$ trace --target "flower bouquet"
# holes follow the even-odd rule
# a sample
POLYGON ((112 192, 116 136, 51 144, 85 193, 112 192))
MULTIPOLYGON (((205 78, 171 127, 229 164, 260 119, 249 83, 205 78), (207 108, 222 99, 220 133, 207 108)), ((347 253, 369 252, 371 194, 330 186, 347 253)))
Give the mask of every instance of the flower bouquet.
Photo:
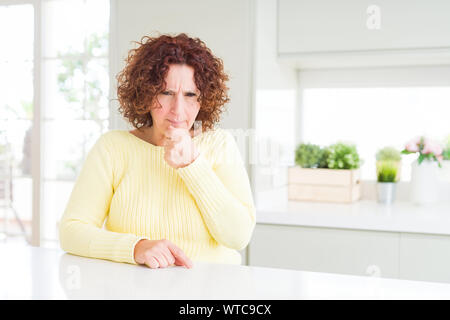
POLYGON ((443 154, 443 150, 442 146, 438 143, 432 140, 422 136, 413 139, 406 144, 405 149, 400 152, 403 154, 407 154, 420 153, 417 160, 419 165, 425 160, 432 161, 437 161, 439 167, 442 167, 443 154))
POLYGON ((438 167, 442 169, 443 154, 442 156, 443 149, 439 143, 422 136, 421 137, 417 137, 407 143, 404 150, 402 150, 401 154, 409 154, 418 153, 419 155, 416 161, 412 162, 410 198, 413 203, 421 205, 435 203, 438 199, 439 190, 438 185, 438 167))

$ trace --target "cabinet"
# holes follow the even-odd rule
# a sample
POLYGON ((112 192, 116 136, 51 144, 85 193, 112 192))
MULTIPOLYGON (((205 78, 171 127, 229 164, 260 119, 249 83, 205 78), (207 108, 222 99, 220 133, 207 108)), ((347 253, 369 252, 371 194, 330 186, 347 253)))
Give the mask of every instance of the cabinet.
POLYGON ((400 243, 400 278, 405 279, 410 279, 426 281, 431 281, 450 282, 450 236, 402 233, 400 243))
POLYGON ((405 0, 379 0, 374 3, 370 1, 352 0, 335 1, 331 0, 278 0, 278 45, 279 53, 299 53, 378 50, 395 50, 450 47, 450 20, 448 16, 450 9, 450 1, 446 0, 415 1, 405 0))
POLYGON ((308 271, 384 277, 411 280, 442 282, 450 282, 450 236, 444 235, 422 234, 395 232, 385 232, 345 229, 262 224, 257 224, 251 241, 248 248, 248 261, 250 266, 258 266, 308 271))
POLYGON ((450 64, 450 20, 448 16, 450 9, 450 0, 413 1, 405 0, 379 0, 375 3, 363 0, 343 0, 339 1, 327 0, 277 0, 277 52, 280 61, 297 68, 369 67, 382 66, 450 64))
POLYGON ((257 224, 248 251, 249 265, 302 270, 307 271, 379 276, 390 278, 398 278, 398 272, 399 236, 394 233, 322 228, 276 225, 257 224))

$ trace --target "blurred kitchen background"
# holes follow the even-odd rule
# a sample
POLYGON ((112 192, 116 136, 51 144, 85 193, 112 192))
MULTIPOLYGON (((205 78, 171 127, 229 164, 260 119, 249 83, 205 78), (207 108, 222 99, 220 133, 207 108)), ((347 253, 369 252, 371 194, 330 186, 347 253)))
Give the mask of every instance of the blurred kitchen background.
POLYGON ((118 112, 115 75, 123 68, 127 54, 143 36, 183 32, 203 40, 222 61, 229 74, 230 100, 220 126, 231 131, 236 138, 246 164, 257 209, 257 226, 251 243, 242 253, 245 264, 314 271, 450 282, 450 2, 445 0, 313 0, 165 0, 0 0, 0 241, 7 243, 28 243, 35 246, 58 247, 58 223, 86 155, 98 137, 108 130, 129 128, 118 112), (385 179, 382 163, 387 164, 393 177, 385 179))

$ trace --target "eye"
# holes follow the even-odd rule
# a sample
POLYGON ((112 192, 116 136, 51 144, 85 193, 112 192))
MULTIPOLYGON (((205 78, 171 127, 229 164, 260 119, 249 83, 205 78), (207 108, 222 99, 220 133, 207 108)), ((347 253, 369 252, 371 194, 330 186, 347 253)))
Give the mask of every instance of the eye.
POLYGON ((167 95, 169 95, 172 94, 168 91, 164 91, 160 94, 167 95))
POLYGON ((187 93, 186 95, 190 97, 193 97, 197 95, 194 93, 187 93))

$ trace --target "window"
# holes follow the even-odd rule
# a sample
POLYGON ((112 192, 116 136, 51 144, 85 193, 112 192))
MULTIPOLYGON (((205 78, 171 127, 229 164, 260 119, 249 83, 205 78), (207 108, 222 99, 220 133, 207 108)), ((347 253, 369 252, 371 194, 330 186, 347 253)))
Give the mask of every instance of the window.
MULTIPOLYGON (((450 66, 416 66, 408 67, 350 68, 340 69, 305 70, 299 71, 299 94, 300 98, 298 122, 299 126, 297 141, 314 143, 323 146, 342 141, 356 144, 357 149, 364 162, 361 168, 363 180, 376 180, 375 161, 376 152, 382 147, 392 146, 401 151, 407 142, 416 136, 423 135, 443 143, 450 133, 448 122, 450 118, 450 66)), ((414 155, 402 155, 401 181, 410 181, 411 163, 418 157, 414 155)))
MULTIPOLYGON (((14 198, 12 205, 26 226, 31 225, 32 210, 37 210, 40 222, 40 238, 45 245, 58 240, 58 223, 62 215, 74 184, 88 151, 99 136, 109 128, 109 60, 109 0, 45 0, 36 2, 30 0, 30 4, 10 5, 0 5, 0 36, 3 45, 0 51, 0 85, 7 88, 0 97, 0 139, 4 146, 0 142, 0 155, 5 155, 6 146, 10 146, 11 161, 13 165, 13 177, 12 186, 14 198), (40 127, 40 141, 32 141, 40 146, 41 162, 40 175, 32 175, 31 164, 37 162, 31 156, 31 131, 33 127, 40 127), (32 209, 32 185, 41 185, 41 202, 32 209), (39 80, 39 103, 33 103, 36 92, 33 83, 33 75, 39 80), (40 41, 42 51, 35 55, 36 41, 40 41), (35 11, 40 14, 40 26, 34 22, 35 11), (41 114, 40 118, 35 118, 32 114, 41 114), (38 184, 32 182, 39 178, 38 184)), ((8 221, 16 221, 10 212, 8 221)))
POLYGON ((42 241, 58 239, 57 224, 64 210, 74 183, 88 151, 99 136, 108 129, 109 106, 108 40, 109 18, 109 1, 101 0, 45 0, 42 7, 43 23, 42 89, 43 92, 42 109, 43 195, 41 219, 41 237, 42 241))
MULTIPOLYGON (((303 140, 322 145, 328 145, 340 140, 355 143, 359 153, 364 162, 361 168, 363 180, 375 180, 375 153, 381 148, 387 146, 394 146, 400 151, 409 140, 418 135, 424 135, 442 142, 450 132, 448 121, 450 117, 450 87, 407 87, 403 88, 318 88, 305 89, 303 93, 303 120, 302 124, 303 140)), ((410 180, 410 164, 417 156, 404 156, 401 177, 402 182, 410 180)))
MULTIPOLYGON (((294 159, 294 115, 296 96, 295 90, 289 89, 283 90, 257 90, 256 95, 256 103, 255 118, 257 139, 254 143, 254 145, 250 145, 250 152, 254 152, 253 158, 249 158, 249 164, 271 167, 277 167, 281 165, 293 165, 294 159)), ((269 173, 273 170, 269 169, 265 171, 269 173)))
POLYGON ((32 192, 31 170, 30 137, 29 133, 32 126, 33 116, 33 74, 34 52, 33 44, 34 32, 34 7, 30 4, 19 4, 21 5, 0 6, 0 87, 4 88, 0 97, 0 224, 0 232, 4 238, 6 234, 15 235, 26 233, 29 238, 31 232, 32 192))

